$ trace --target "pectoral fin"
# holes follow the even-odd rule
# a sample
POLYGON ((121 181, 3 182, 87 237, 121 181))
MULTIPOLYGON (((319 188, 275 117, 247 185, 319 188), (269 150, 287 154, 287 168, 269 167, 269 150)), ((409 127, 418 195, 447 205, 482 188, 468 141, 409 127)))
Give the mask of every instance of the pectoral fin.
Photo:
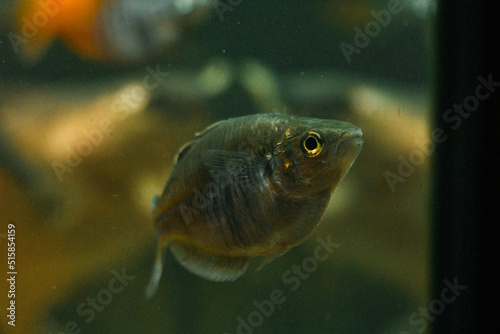
POLYGON ((212 198, 212 209, 215 223, 226 227, 224 237, 229 244, 246 247, 256 243, 270 233, 272 225, 268 223, 270 214, 275 208, 275 197, 270 185, 273 168, 273 162, 271 158, 254 155, 247 152, 242 152, 218 150, 208 150, 201 153, 201 159, 206 167, 211 179, 212 183, 217 185, 219 195, 212 198))
MULTIPOLYGON (((214 181, 223 187, 227 187, 230 191, 229 193, 233 200, 238 204, 253 209, 247 214, 254 215, 255 220, 263 220, 266 213, 273 208, 275 200, 269 184, 269 177, 272 173, 274 168, 272 160, 267 158, 262 157, 243 152, 209 150, 202 153, 202 159, 209 173, 214 181)), ((240 212, 239 215, 244 215, 244 212, 240 212)))

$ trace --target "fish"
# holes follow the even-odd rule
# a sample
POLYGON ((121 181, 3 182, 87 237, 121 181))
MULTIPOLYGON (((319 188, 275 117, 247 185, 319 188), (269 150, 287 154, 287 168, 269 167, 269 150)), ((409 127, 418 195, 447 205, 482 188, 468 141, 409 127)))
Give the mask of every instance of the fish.
POLYGON ((21 51, 22 58, 28 63, 35 63, 43 57, 50 46, 56 39, 60 39, 64 45, 83 58, 95 62, 130 64, 143 63, 169 50, 181 40, 185 31, 207 19, 212 8, 212 0, 42 0, 22 0, 17 11, 17 38, 9 37, 14 46, 21 51))
POLYGON ((354 163, 363 145, 362 130, 349 122, 310 118, 277 113, 267 113, 231 118, 214 123, 195 135, 194 139, 183 146, 175 157, 173 169, 161 195, 153 199, 153 214, 157 240, 156 260, 150 282, 146 290, 146 297, 150 298, 156 293, 162 274, 164 257, 168 248, 177 261, 191 273, 212 281, 233 281, 245 273, 251 258, 264 257, 258 270, 304 241, 312 234, 324 213, 332 193, 354 163))

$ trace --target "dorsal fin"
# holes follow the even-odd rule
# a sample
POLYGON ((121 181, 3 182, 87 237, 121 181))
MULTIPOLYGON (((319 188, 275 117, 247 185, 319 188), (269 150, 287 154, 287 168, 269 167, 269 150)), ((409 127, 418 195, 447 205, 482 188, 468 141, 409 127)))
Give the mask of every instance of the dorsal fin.
POLYGON ((177 154, 174 158, 174 167, 177 165, 191 148, 195 142, 197 140, 192 140, 183 145, 179 150, 177 154))
POLYGON ((208 126, 208 127, 201 131, 196 133, 195 136, 195 140, 190 141, 183 145, 179 150, 177 154, 174 158, 174 167, 179 163, 186 154, 192 147, 197 140, 205 135, 205 134, 214 129, 223 122, 223 120, 214 123, 208 126))
POLYGON ((198 139, 205 135, 205 134, 219 126, 221 123, 225 122, 225 120, 221 120, 221 121, 216 122, 210 125, 203 130, 198 132, 195 134, 195 138, 198 139))
POLYGON ((195 246, 176 241, 171 243, 170 248, 177 261, 192 273, 209 280, 222 282, 223 281, 233 281, 242 275, 246 271, 248 264, 248 257, 230 257, 220 256, 208 253, 195 246))

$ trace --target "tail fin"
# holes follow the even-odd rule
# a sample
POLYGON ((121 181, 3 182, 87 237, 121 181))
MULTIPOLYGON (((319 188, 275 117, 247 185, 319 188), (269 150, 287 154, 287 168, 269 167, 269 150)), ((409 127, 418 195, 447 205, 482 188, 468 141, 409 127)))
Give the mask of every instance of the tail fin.
POLYGON ((163 267, 163 262, 165 245, 158 240, 156 260, 153 269, 152 275, 147 287, 145 294, 145 297, 148 299, 152 298, 155 294, 158 288, 160 280, 162 275, 163 267))

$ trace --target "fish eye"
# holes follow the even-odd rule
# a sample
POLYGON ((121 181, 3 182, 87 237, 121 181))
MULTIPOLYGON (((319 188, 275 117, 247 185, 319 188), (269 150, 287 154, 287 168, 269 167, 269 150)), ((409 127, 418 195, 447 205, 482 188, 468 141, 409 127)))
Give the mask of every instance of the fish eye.
POLYGON ((309 131, 302 137, 301 142, 301 147, 302 151, 310 157, 314 157, 320 154, 323 148, 324 144, 324 140, 321 134, 317 132, 313 131, 309 131))

